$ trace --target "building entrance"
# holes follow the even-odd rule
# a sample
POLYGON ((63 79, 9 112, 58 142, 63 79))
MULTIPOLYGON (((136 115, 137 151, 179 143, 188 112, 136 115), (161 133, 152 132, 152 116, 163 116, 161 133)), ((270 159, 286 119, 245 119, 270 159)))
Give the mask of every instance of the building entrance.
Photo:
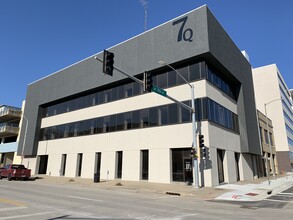
POLYGON ((39 167, 38 174, 46 174, 47 169, 48 155, 42 155, 40 156, 39 157, 39 167))
POLYGON ((192 160, 190 154, 190 148, 183 148, 181 149, 172 149, 172 181, 185 182, 193 183, 192 182, 193 178, 192 169, 192 160))

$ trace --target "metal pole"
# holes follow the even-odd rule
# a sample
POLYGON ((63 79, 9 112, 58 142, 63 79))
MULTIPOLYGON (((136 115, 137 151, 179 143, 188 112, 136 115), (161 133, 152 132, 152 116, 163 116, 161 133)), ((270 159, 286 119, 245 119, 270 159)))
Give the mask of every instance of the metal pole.
MULTIPOLYGON (((192 124, 193 130, 192 128, 193 145, 194 149, 197 150, 200 150, 198 149, 197 149, 196 134, 196 129, 195 112, 195 102, 194 91, 194 87, 192 84, 191 89, 191 95, 192 101, 191 99, 192 107, 192 124)), ((193 178, 194 186, 195 188, 199 188, 199 177, 198 162, 197 157, 193 157, 193 171, 194 173, 193 178)))
MULTIPOLYGON (((267 136, 269 144, 270 154, 272 167, 273 171, 273 175, 275 181, 276 178, 275 171, 275 167, 274 160, 272 152, 272 148, 270 139, 269 130, 268 120, 266 106, 267 104, 271 103, 270 101, 269 103, 265 104, 267 103, 264 104, 265 110, 266 124, 267 132, 267 136)), ((276 101, 275 99, 274 101, 276 101)))
MULTIPOLYGON (((191 90, 191 101, 192 105, 191 109, 189 108, 187 108, 191 111, 192 115, 192 132, 193 146, 194 150, 198 151, 197 147, 196 136, 196 130, 195 111, 195 104, 194 85, 191 85, 176 69, 164 61, 159 61, 159 64, 168 66, 170 68, 174 71, 190 86, 191 90)), ((199 188, 199 176, 198 161, 196 157, 193 157, 193 162, 192 160, 193 166, 193 183, 195 188, 199 188)))

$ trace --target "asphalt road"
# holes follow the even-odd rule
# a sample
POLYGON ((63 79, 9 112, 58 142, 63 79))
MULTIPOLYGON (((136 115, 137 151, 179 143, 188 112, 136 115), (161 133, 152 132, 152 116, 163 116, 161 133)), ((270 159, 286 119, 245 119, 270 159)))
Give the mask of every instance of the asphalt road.
POLYGON ((98 187, 90 187, 68 184, 50 184, 39 181, 8 181, 4 179, 0 181, 0 219, 28 219, 32 220, 53 219, 134 219, 204 219, 212 220, 217 219, 251 219, 276 219, 280 220, 285 219, 291 219, 293 215, 293 201, 281 201, 267 200, 256 203, 231 203, 207 201, 193 197, 185 197, 165 195, 149 191, 140 191, 116 187, 111 189, 100 189, 98 187))

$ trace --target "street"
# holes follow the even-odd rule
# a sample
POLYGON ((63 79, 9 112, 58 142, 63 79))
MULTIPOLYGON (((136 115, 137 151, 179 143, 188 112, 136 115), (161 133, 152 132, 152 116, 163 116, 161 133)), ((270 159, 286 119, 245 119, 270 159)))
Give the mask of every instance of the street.
POLYGON ((220 202, 208 201, 194 197, 189 197, 166 195, 149 191, 140 192, 136 190, 124 188, 99 189, 99 185, 89 186, 66 184, 50 184, 36 180, 34 181, 8 181, 4 179, 0 181, 0 219, 258 219, 262 218, 267 219, 288 219, 292 218, 293 212, 293 201, 283 201, 267 200, 252 203, 220 202))

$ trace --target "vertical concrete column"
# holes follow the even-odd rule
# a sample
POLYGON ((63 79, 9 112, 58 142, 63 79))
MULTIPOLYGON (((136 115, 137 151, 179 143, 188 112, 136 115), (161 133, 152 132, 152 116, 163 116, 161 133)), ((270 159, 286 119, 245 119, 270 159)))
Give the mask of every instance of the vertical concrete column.
POLYGON ((253 178, 253 172, 251 168, 252 166, 252 159, 250 154, 240 154, 239 168, 240 172, 240 180, 252 180, 253 178))
POLYGON ((224 174, 225 182, 230 183, 235 182, 237 181, 236 168, 235 155, 233 151, 229 151, 227 150, 226 149, 223 163, 224 165, 224 174))
MULTIPOLYGON (((203 185, 203 181, 205 187, 214 187, 219 185, 218 165, 217 160, 217 148, 211 147, 210 145, 209 150, 209 156, 206 160, 204 166, 203 164, 204 168, 200 174, 200 181, 202 187, 203 185)), ((199 166, 201 167, 201 165, 199 166)))

